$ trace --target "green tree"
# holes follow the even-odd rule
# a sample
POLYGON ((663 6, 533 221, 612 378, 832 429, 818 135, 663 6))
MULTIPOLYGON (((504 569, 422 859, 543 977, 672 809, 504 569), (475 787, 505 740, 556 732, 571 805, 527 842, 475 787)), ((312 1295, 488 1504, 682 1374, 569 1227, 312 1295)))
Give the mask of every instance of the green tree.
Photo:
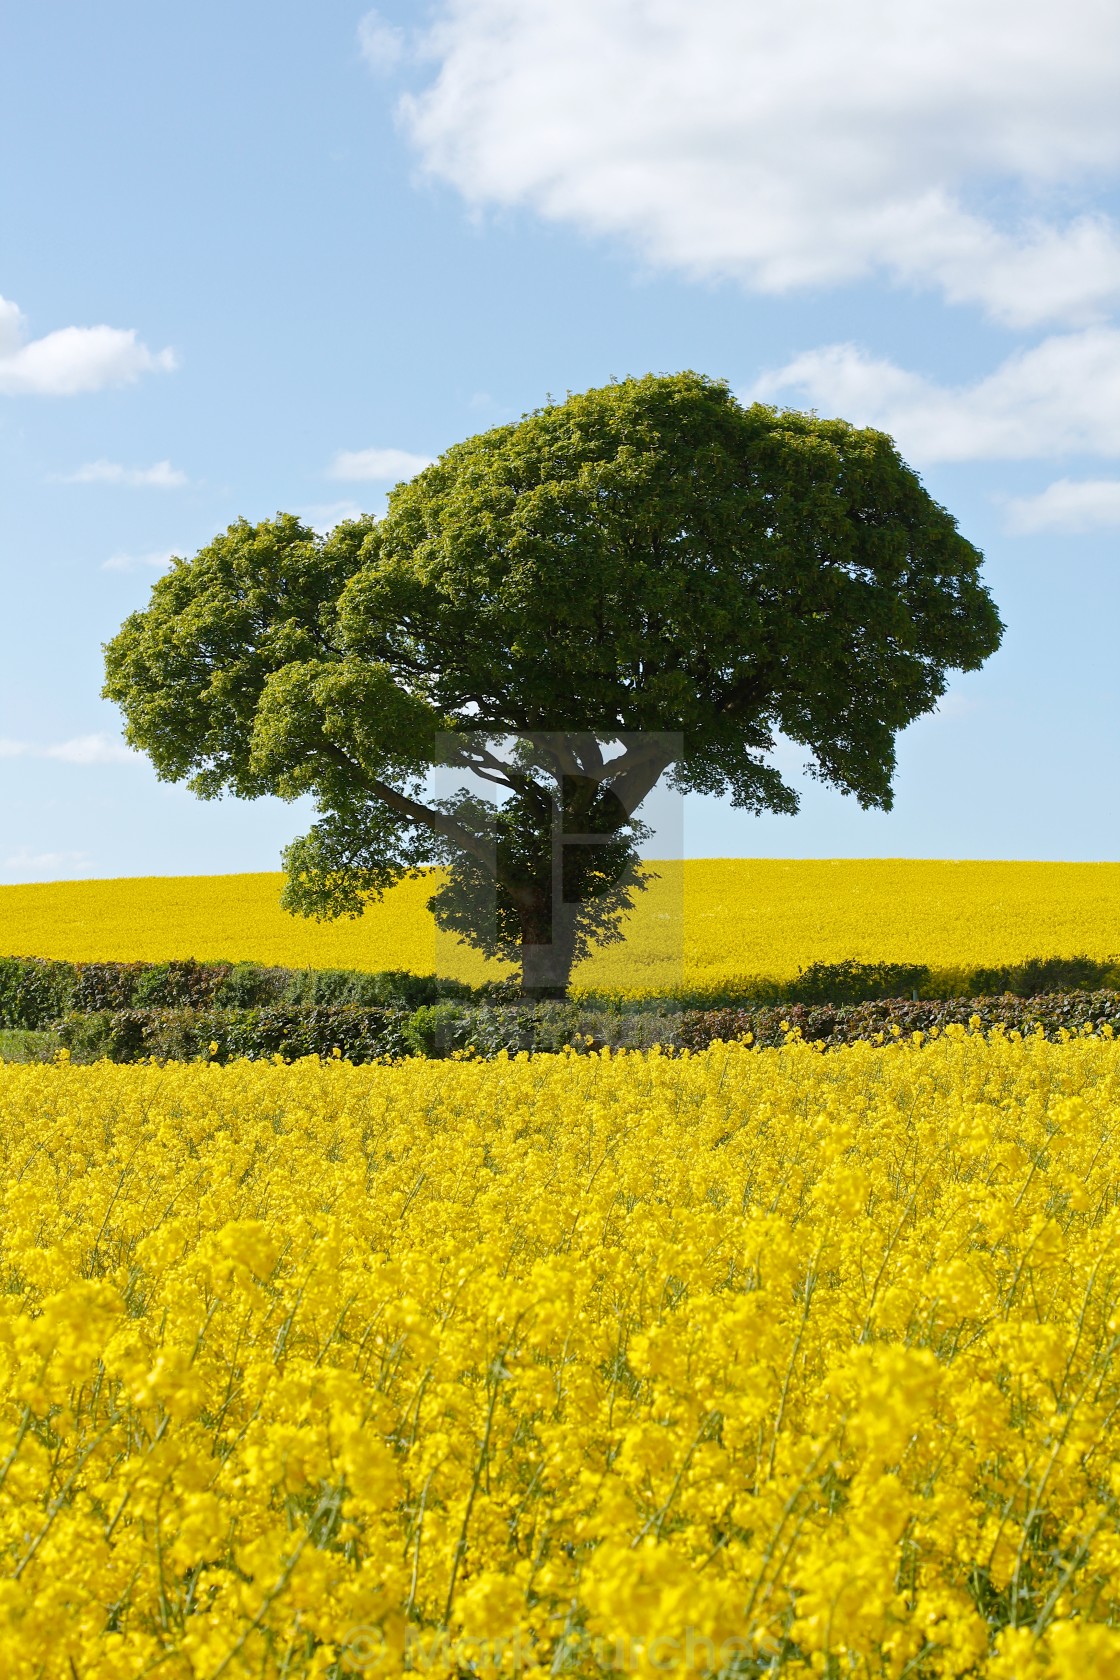
POLYGON ((813 773, 872 807, 890 808, 896 733, 937 703, 951 669, 974 670, 998 645, 1003 625, 979 575, 981 557, 880 432, 736 401, 726 383, 687 373, 617 381, 458 444, 390 496, 386 516, 345 522, 321 537, 291 516, 233 525, 189 561, 178 559, 106 648, 106 694, 124 710, 128 741, 148 754, 162 780, 186 780, 199 796, 314 795, 320 820, 285 852, 287 906, 313 916, 352 914, 404 874, 435 862, 448 865, 447 885, 434 899, 436 920, 483 950, 518 957, 527 993, 562 993, 574 959, 615 937, 642 876, 634 867, 641 800, 664 774, 680 790, 725 795, 741 810, 795 812, 798 799, 765 756, 778 730, 806 749, 813 773), (439 801, 424 793, 431 766, 441 759, 476 780, 439 801), (557 847, 557 833, 602 839, 557 847))

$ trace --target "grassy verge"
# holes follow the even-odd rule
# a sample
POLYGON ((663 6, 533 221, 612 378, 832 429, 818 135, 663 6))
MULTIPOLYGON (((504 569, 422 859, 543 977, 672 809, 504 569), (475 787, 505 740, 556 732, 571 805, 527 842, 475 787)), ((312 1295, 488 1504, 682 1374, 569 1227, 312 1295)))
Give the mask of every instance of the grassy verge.
POLYGON ((50 1060, 59 1048, 58 1036, 53 1031, 38 1031, 0 1028, 0 1062, 29 1063, 50 1060))

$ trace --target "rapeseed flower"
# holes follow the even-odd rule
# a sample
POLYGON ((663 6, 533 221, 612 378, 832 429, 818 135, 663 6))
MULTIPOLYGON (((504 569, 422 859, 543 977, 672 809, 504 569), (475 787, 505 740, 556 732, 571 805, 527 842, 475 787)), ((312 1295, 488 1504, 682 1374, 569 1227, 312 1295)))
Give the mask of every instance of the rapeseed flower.
POLYGON ((958 1030, 920 1046, 907 1040, 822 1054, 796 1041, 772 1052, 719 1044, 696 1056, 604 1054, 354 1067, 342 1062, 0 1067, 3 1230, 0 1355, 0 1671, 15 1680, 433 1673, 797 1674, 1062 1680, 1120 1672, 1120 1154, 1120 1048, 1103 1038, 1059 1044, 958 1030))

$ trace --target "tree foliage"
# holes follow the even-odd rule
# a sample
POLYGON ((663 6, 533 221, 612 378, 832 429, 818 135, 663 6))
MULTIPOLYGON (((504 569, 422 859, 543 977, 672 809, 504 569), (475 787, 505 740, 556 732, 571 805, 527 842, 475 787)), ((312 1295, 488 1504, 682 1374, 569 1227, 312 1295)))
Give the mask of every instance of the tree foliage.
POLYGON ((1002 624, 979 575, 981 557, 880 432, 759 405, 741 406, 724 383, 688 373, 627 380, 584 393, 458 444, 390 496, 386 516, 348 521, 321 537, 291 515, 233 525, 189 561, 178 559, 106 648, 106 694, 124 709, 129 742, 149 754, 160 778, 186 781, 200 796, 314 795, 321 818, 287 853, 289 906, 314 915, 350 914, 412 868, 443 861, 452 873, 434 909, 448 927, 494 951, 558 944, 561 990, 572 959, 592 941, 615 937, 634 886, 634 812, 662 774, 681 790, 725 795, 741 810, 795 812, 798 800, 767 756, 778 731, 805 748, 813 774, 873 807, 890 808, 896 733, 937 704, 949 671, 975 669, 998 646, 1002 624), (553 900, 557 811, 560 828, 612 837, 600 856, 563 858, 574 907, 563 932, 553 900), (453 740, 450 762, 475 779, 457 798, 433 802, 423 791, 442 736, 453 740), (497 812, 479 805, 478 778, 502 798, 497 812), (624 736, 632 743, 606 763, 603 747, 624 736), (684 740, 676 757, 663 746, 667 733, 684 740), (479 907, 492 884, 487 929, 479 907))

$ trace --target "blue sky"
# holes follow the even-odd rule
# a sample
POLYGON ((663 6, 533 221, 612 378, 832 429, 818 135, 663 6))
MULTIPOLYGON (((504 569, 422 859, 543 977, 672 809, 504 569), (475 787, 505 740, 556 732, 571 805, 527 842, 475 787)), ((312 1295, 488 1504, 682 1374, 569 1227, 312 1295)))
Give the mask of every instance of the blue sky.
POLYGON ((272 868, 308 813, 273 802, 201 804, 122 749, 118 715, 99 698, 102 644, 146 594, 169 553, 190 554, 233 519, 293 510, 318 524, 382 504, 386 483, 461 437, 613 376, 691 367, 730 379, 738 393, 884 426, 987 558, 986 575, 1008 627, 1003 649, 901 738, 894 812, 872 813, 807 781, 800 816, 753 819, 707 800, 688 802, 684 842, 691 855, 1117 858, 1120 464, 1119 11, 1096 0, 927 0, 902 9, 883 0, 783 0, 449 0, 431 5, 257 4, 68 3, 0 12, 4 168, 0 182, 0 881, 272 868))

